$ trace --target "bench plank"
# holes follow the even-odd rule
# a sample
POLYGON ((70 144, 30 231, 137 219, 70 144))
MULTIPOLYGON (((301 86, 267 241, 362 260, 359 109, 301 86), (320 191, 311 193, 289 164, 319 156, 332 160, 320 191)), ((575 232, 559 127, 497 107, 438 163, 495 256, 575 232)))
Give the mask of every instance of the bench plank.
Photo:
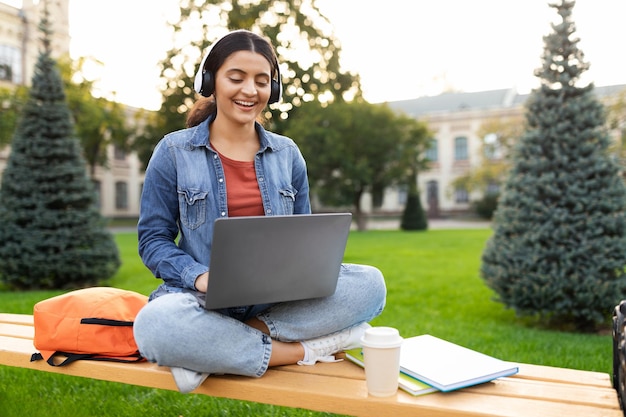
POLYGON ((5 336, 21 338, 33 340, 34 336, 34 327, 30 326, 21 325, 17 324, 5 323, 0 322, 0 335, 5 336))
MULTIPOLYGON (((363 369, 347 361, 337 363, 320 363, 313 366, 284 366, 272 368, 260 379, 230 375, 210 377, 194 392, 198 394, 357 416, 368 417, 391 415, 398 417, 424 415, 435 417, 453 416, 518 417, 534 416, 624 417, 608 374, 524 364, 519 364, 520 372, 514 376, 448 393, 435 393, 414 397, 400 390, 396 396, 385 398, 368 397, 363 369)), ((52 367, 43 361, 29 362, 30 357, 35 351, 32 341, 32 316, 0 314, 0 365, 5 365, 162 389, 177 390, 168 368, 145 362, 130 364, 107 362, 80 361, 66 367, 52 367)))
POLYGON ((531 380, 536 380, 575 384, 576 385, 590 385, 600 387, 612 386, 611 377, 606 373, 589 371, 585 371, 547 366, 543 366, 530 364, 523 364, 524 372, 520 372, 518 377, 531 380))
POLYGON ((0 313, 0 322, 3 323, 29 325, 34 326, 34 319, 32 315, 22 314, 0 313))
MULTIPOLYGON (((609 408, 620 407, 615 402, 615 390, 611 387, 600 388, 581 384, 570 384, 554 383, 547 381, 530 381, 523 378, 512 377, 508 378, 501 378, 480 386, 474 387, 467 387, 464 391, 483 394, 502 396, 508 396, 514 398, 519 398, 534 399, 559 403, 566 398, 570 404, 586 405, 609 408)), ((526 364, 521 364, 522 368, 526 364)))

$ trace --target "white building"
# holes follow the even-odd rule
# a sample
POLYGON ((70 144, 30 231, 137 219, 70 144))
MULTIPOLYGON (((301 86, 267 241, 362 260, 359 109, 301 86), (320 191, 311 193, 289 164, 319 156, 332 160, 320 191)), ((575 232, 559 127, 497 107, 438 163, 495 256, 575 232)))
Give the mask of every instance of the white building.
MULTIPOLYGON (((456 189, 452 182, 487 161, 483 152, 483 144, 489 140, 489 134, 484 132, 483 124, 492 123, 495 119, 504 122, 523 119, 525 112, 524 102, 530 96, 517 94, 515 90, 502 89, 498 90, 469 93, 447 93, 436 96, 393 102, 388 103, 391 108, 427 123, 434 136, 431 149, 428 156, 432 162, 429 169, 418 174, 418 184, 424 208, 431 217, 470 210, 470 203, 482 196, 471 195, 464 189, 456 189)), ((594 91, 600 101, 607 102, 626 91, 626 85, 596 87, 594 91)), ((381 209, 385 211, 396 211, 402 209, 402 193, 395 194, 390 190, 381 209)), ((492 155, 492 159, 496 159, 504 155, 492 155)))

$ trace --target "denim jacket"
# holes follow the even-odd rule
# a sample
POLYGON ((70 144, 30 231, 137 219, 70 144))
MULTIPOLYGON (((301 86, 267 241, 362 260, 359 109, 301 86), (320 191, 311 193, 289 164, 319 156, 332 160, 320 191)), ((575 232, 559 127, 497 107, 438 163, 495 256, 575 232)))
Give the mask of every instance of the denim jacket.
MULTIPOLYGON (((161 278, 164 282, 153 294, 153 298, 166 292, 195 291, 194 283, 197 277, 208 270, 214 219, 228 216, 226 187, 223 168, 220 158, 209 142, 209 125, 214 115, 197 126, 167 134, 156 146, 146 171, 141 200, 140 216, 138 226, 139 254, 145 264, 157 278, 161 278)), ((259 124, 255 124, 260 141, 260 148, 254 160, 256 175, 266 215, 310 214, 309 188, 305 161, 297 146, 291 139, 267 131, 259 124)))

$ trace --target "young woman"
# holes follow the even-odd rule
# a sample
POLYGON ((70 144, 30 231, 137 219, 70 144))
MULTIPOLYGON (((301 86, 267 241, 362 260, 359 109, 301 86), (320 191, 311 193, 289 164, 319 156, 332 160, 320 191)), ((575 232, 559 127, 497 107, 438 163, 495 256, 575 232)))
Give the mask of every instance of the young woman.
POLYGON ((325 298, 208 311, 202 306, 209 278, 208 268, 214 219, 227 216, 310 214, 309 188, 305 162, 297 146, 291 139, 267 131, 256 121, 268 104, 279 100, 282 89, 278 64, 273 48, 265 39, 251 32, 242 30, 231 32, 214 44, 202 63, 196 79, 196 90, 203 95, 188 115, 188 128, 166 135, 156 147, 146 172, 138 227, 139 253, 144 263, 163 283, 153 292, 147 305, 139 314, 134 325, 135 338, 143 356, 148 360, 170 368, 180 392, 189 392, 199 386, 209 374, 235 374, 260 378, 270 366, 289 364, 313 365, 318 361, 334 361, 334 353, 359 346, 359 340, 371 320, 382 312, 387 292, 381 271, 368 265, 342 264, 335 294, 325 298))

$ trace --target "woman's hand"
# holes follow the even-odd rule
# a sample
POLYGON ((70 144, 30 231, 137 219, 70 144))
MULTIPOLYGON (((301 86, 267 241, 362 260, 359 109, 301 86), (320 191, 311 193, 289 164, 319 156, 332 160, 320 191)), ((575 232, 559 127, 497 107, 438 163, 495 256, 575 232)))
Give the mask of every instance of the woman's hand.
POLYGON ((206 272, 197 277, 194 284, 197 291, 204 293, 207 291, 209 274, 210 273, 206 272))

